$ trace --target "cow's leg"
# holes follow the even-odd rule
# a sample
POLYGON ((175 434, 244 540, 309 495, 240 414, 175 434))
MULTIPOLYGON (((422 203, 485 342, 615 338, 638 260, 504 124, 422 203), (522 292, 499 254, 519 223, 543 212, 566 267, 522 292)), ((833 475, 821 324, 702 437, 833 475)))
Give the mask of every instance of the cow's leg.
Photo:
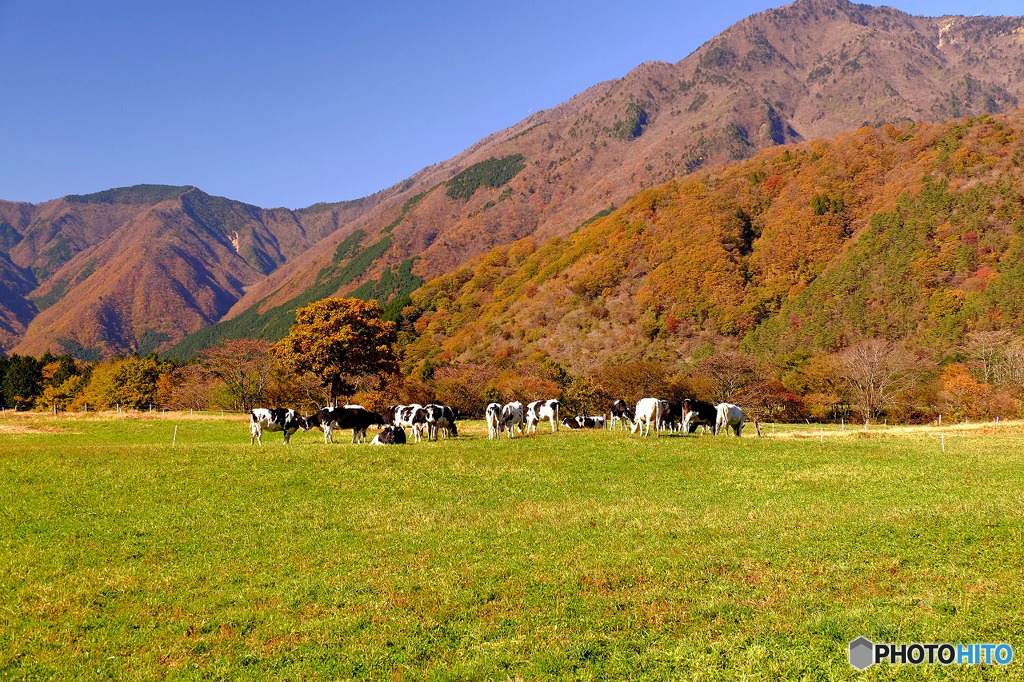
POLYGON ((286 446, 289 442, 291 433, 287 428, 283 430, 284 437, 283 435, 283 441, 286 446))

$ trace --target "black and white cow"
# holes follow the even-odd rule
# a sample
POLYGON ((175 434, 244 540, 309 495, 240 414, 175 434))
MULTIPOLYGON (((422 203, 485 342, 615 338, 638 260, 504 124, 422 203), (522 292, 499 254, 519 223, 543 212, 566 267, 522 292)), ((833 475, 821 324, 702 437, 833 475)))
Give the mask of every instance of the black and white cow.
POLYGON ((513 401, 503 406, 499 423, 499 431, 506 431, 509 439, 514 438, 514 431, 518 429, 521 436, 522 434, 525 421, 523 404, 518 401, 513 401))
POLYGON ((541 421, 546 420, 550 420, 552 433, 556 432, 558 425, 558 416, 560 405, 559 400, 550 399, 544 400, 534 401, 528 404, 525 412, 526 428, 527 434, 531 433, 536 433, 537 424, 541 421))
POLYGON ((494 439, 498 437, 500 433, 500 426, 502 405, 492 402, 487 405, 485 412, 485 417, 488 429, 488 435, 489 439, 494 439))
POLYGON ((424 408, 418 404, 411 404, 409 405, 400 405, 389 407, 385 412, 384 416, 386 421, 391 424, 400 427, 409 428, 412 436, 413 442, 420 442, 423 430, 426 428, 426 414, 424 408))
POLYGON ((458 436, 455 411, 451 408, 447 406, 439 404, 429 404, 423 408, 425 413, 426 422, 428 434, 428 440, 437 440, 442 436, 446 438, 458 436))
POLYGON ((660 427, 671 432, 682 430, 683 412, 682 403, 673 401, 662 400, 662 410, 660 427))
POLYGON ((258 442, 262 445, 261 435, 264 431, 271 432, 284 431, 284 443, 288 444, 291 436, 300 429, 304 431, 310 428, 306 418, 298 414, 295 410, 283 408, 255 408, 250 411, 250 424, 251 444, 258 442))
POLYGON ((683 400, 682 404, 683 410, 683 429, 684 433, 695 433, 698 427, 702 427, 705 433, 709 428, 714 430, 717 417, 717 408, 710 403, 703 401, 688 398, 683 400))
POLYGON ((602 414, 598 416, 579 416, 575 419, 580 428, 589 429, 604 429, 606 424, 605 418, 602 414))
POLYGON ((562 419, 561 425, 573 430, 579 429, 583 428, 579 417, 567 417, 562 419))
POLYGON ((370 443, 372 445, 381 445, 404 444, 407 442, 406 435, 402 427, 391 424, 384 427, 374 438, 370 443))
POLYGON ((352 443, 365 442, 367 429, 372 425, 385 426, 385 422, 382 415, 367 410, 361 406, 355 405, 347 405, 337 408, 324 408, 316 415, 310 418, 310 428, 319 428, 323 430, 326 442, 333 442, 332 429, 353 429, 352 443))
POLYGON ((635 419, 633 411, 629 407, 622 399, 616 399, 611 403, 609 425, 610 429, 615 429, 618 424, 627 429, 635 419))

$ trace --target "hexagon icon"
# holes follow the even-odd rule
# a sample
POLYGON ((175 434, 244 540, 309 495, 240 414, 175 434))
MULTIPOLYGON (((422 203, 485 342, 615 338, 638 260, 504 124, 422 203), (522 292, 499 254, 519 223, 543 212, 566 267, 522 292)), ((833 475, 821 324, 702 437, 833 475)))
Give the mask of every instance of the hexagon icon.
POLYGON ((852 666, 859 670, 863 670, 874 664, 874 646, 872 642, 866 638, 862 636, 849 643, 849 661, 852 666))

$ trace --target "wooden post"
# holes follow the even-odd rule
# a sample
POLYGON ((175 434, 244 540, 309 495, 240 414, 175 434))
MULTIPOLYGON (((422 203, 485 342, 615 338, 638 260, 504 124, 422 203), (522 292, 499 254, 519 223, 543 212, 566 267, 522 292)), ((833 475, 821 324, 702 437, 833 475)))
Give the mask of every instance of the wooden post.
POLYGON ((942 452, 945 453, 945 447, 944 438, 944 434, 941 434, 941 444, 942 452))
POLYGON ((822 444, 823 442, 823 427, 820 427, 819 431, 820 441, 822 444))
POLYGON ((172 447, 176 445, 176 437, 178 429, 178 425, 175 425, 174 433, 172 439, 172 447))

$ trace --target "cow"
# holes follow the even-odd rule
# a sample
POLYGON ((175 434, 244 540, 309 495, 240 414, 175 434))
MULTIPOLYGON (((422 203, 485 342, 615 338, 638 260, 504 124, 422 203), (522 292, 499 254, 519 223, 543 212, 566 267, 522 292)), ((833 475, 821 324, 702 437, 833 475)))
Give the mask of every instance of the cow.
POLYGON ((514 438, 514 432, 517 428, 521 436, 522 435, 524 422, 524 408, 522 403, 518 401, 513 401, 503 406, 499 422, 499 431, 506 431, 509 439, 514 438))
POLYGON ((601 415, 602 416, 578 416, 576 419, 580 428, 589 429, 604 429, 606 424, 605 416, 601 415))
POLYGON ((283 408, 255 408, 250 411, 250 426, 251 444, 258 442, 262 445, 261 435, 265 431, 272 432, 283 431, 285 444, 289 443, 291 435, 300 429, 305 431, 310 428, 306 418, 298 414, 295 410, 283 408))
POLYGON ((424 410, 428 434, 428 440, 438 440, 441 435, 446 438, 458 436, 455 413, 453 409, 447 406, 438 404, 429 404, 423 408, 424 410))
POLYGON ((661 427, 671 432, 677 431, 681 430, 682 426, 683 415, 682 404, 674 401, 662 400, 662 404, 661 427))
POLYGON ((534 401, 528 404, 525 412, 526 428, 527 434, 531 433, 536 433, 536 428, 538 423, 543 420, 550 420, 552 433, 556 432, 558 424, 558 416, 560 405, 558 400, 551 399, 545 400, 534 401))
POLYGON ((324 433, 325 443, 333 442, 332 428, 347 429, 352 429, 353 435, 351 443, 366 442, 366 430, 372 425, 385 426, 386 424, 382 415, 367 410, 361 406, 355 405, 346 405, 338 408, 324 408, 316 415, 310 418, 311 428, 321 428, 324 433))
POLYGON ((703 401, 687 398, 682 401, 683 415, 683 429, 684 433, 695 433, 698 427, 703 427, 705 433, 708 428, 714 430, 717 419, 717 408, 710 403, 703 401))
POLYGON ((717 416, 714 434, 717 435, 725 428, 727 433, 730 428, 734 431, 736 437, 741 437, 741 433, 744 425, 744 415, 742 411, 738 406, 728 403, 721 403, 716 407, 717 416))
POLYGON ((656 435, 657 436, 661 435, 659 430, 661 421, 662 400, 654 398, 643 398, 636 404, 635 417, 631 431, 636 434, 639 428, 641 435, 649 436, 650 430, 653 423, 656 435))
POLYGON ((616 399, 611 403, 609 425, 613 429, 620 424, 623 428, 627 428, 627 424, 624 424, 623 421, 630 423, 634 420, 634 413, 622 399, 616 399))
POLYGON ((494 439, 498 437, 500 433, 500 425, 502 405, 492 402, 487 405, 485 412, 485 416, 488 428, 488 435, 489 439, 494 439))
POLYGON ((370 443, 372 445, 380 445, 403 444, 407 443, 406 435, 402 427, 391 424, 384 427, 374 438, 370 443))
POLYGON ((561 425, 574 430, 583 428, 579 417, 571 418, 567 417, 562 420, 561 425))
POLYGON ((396 426, 409 428, 414 442, 421 442, 422 432, 426 425, 426 415, 423 407, 418 404, 411 404, 409 405, 400 405, 389 407, 385 412, 385 421, 396 426))

